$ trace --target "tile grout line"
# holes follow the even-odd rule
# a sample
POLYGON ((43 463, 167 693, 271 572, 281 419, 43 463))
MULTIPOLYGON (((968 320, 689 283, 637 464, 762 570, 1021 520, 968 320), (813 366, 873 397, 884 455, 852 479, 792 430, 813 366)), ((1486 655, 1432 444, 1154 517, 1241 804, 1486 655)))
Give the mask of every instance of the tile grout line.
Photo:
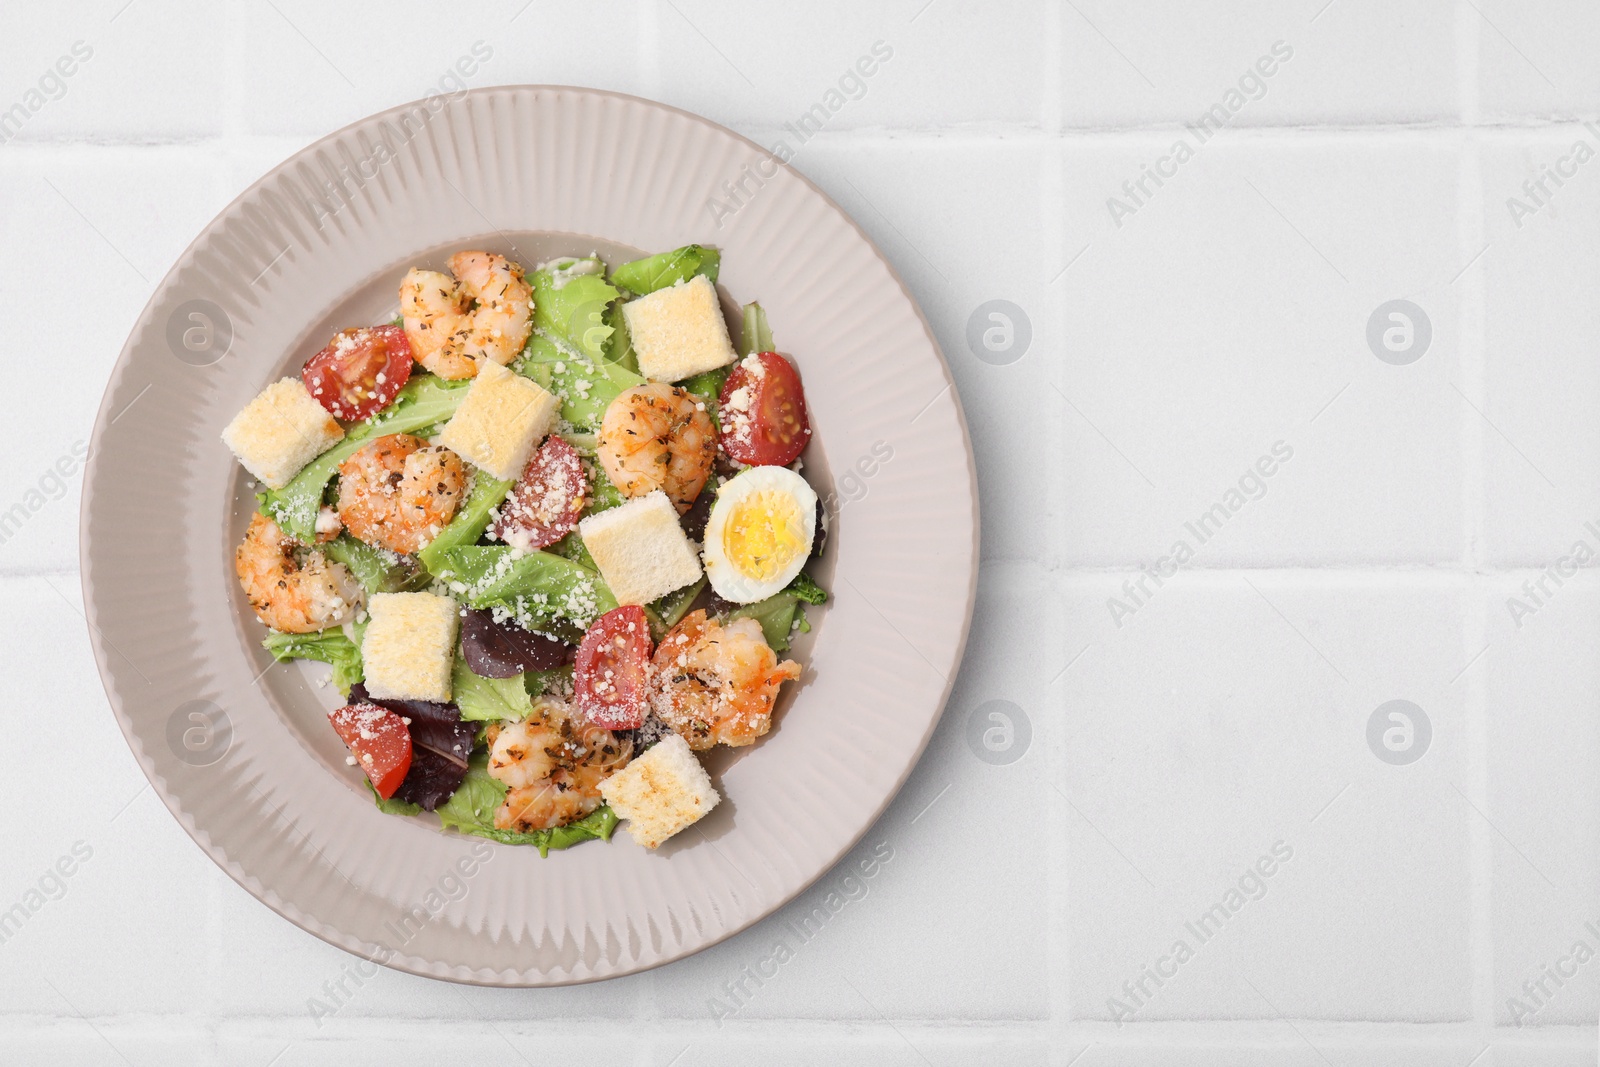
MULTIPOLYGON (((1471 961, 1470 993, 1473 1017, 1487 1038, 1494 1033, 1493 841, 1483 820, 1468 820, 1470 867, 1468 949, 1471 961)), ((1480 575, 1487 563, 1487 479, 1485 425, 1467 404, 1460 413, 1464 565, 1480 575)), ((1488 407, 1485 264, 1478 263, 1460 275, 1457 317, 1459 336, 1459 371, 1465 393, 1479 406, 1488 407)), ((1480 809, 1489 811, 1488 730, 1489 717, 1486 667, 1480 664, 1467 672, 1463 701, 1467 786, 1480 809)), ((1458 243, 1463 257, 1473 257, 1485 246, 1484 184, 1480 137, 1471 132, 1465 137, 1458 163, 1458 243)), ((1463 122, 1477 119, 1482 23, 1469 0, 1459 0, 1456 6, 1458 82, 1463 122)), ((1470 656, 1487 643, 1488 626, 1486 601, 1477 581, 1461 592, 1463 655, 1470 656)))
MULTIPOLYGON (((1070 910, 1071 886, 1067 812, 1049 796, 1046 823, 1049 835, 1044 874, 1050 903, 1046 910, 1045 978, 1048 1025, 1053 1029, 1069 1026, 1072 1022, 1070 910)), ((1045 277, 1056 268, 1052 265, 1065 246, 1067 222, 1064 149, 1059 141, 1054 150, 1041 153, 1039 180, 1040 214, 1045 235, 1040 252, 1045 277)), ((1048 5, 1045 28, 1046 70, 1045 104, 1039 119, 1046 130, 1057 129, 1061 120, 1060 85, 1064 77, 1061 5, 1048 5)), ((1042 695, 1048 724, 1040 722, 1044 742, 1045 772, 1052 782, 1067 781, 1066 745, 1051 743, 1057 731, 1049 727, 1069 720, 1066 709, 1068 687, 1062 687, 1059 706, 1053 685, 1042 695)), ((1054 285, 1046 285, 1042 295, 1053 311, 1062 344, 1067 335, 1067 281, 1058 292, 1054 285)), ((1061 424, 1052 421, 1049 433, 1055 437, 1053 455, 1061 456, 1061 424)), ((1059 349, 1050 353, 1056 365, 1050 371, 1059 373, 1066 354, 1059 349)), ((1059 492, 1059 480, 1051 479, 1051 493, 1059 492)))

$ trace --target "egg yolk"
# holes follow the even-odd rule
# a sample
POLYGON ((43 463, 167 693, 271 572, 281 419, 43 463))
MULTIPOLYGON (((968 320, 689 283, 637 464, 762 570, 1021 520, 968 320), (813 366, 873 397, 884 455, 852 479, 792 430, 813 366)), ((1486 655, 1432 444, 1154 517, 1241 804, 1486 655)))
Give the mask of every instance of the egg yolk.
POLYGON ((738 503, 724 527, 722 542, 726 558, 741 573, 757 581, 769 581, 806 549, 806 535, 798 502, 789 494, 771 490, 754 493, 738 503))

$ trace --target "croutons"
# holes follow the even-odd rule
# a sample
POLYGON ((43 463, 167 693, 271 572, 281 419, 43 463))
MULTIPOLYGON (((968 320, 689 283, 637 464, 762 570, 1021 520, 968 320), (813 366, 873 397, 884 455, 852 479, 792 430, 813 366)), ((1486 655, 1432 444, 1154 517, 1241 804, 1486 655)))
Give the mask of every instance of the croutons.
POLYGON ((445 703, 452 699, 451 682, 456 641, 460 618, 457 603, 449 597, 419 593, 373 594, 368 603, 370 621, 363 639, 362 652, 368 693, 376 699, 410 699, 445 703))
POLYGON ((645 605, 700 578, 701 561, 680 525, 678 511, 660 489, 580 521, 579 529, 585 545, 619 605, 645 605))
POLYGON ((223 431, 222 438, 246 469, 270 489, 282 489, 310 462, 344 437, 344 431, 328 411, 313 397, 299 378, 285 378, 270 385, 239 412, 223 431))
POLYGON ((439 436, 439 441, 498 480, 514 480, 520 475, 534 447, 548 434, 560 402, 536 383, 488 360, 480 360, 477 374, 456 412, 439 436))
POLYGON ((701 819, 719 803, 720 799, 707 773, 681 736, 672 733, 600 784, 600 792, 615 814, 627 821, 626 829, 636 843, 651 849, 701 819))
POLYGON ((686 281, 621 305, 642 375, 653 381, 674 382, 730 364, 736 358, 714 285, 704 276, 698 275, 686 281))

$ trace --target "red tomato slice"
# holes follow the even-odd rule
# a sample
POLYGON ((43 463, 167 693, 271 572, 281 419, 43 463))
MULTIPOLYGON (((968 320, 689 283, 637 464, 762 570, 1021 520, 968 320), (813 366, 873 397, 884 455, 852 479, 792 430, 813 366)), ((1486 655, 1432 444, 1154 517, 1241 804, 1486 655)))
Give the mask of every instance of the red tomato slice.
POLYGON ((793 366, 782 356, 773 352, 764 352, 738 362, 728 376, 718 401, 722 448, 727 455, 741 463, 752 466, 769 465, 785 466, 793 462, 805 448, 811 434, 802 386, 793 366))
POLYGON ((387 799, 393 796, 404 780, 411 766, 413 753, 412 739, 405 723, 397 713, 372 704, 356 704, 337 709, 329 714, 330 723, 350 750, 380 796, 387 799))
POLYGON ((413 362, 412 350, 404 330, 396 325, 345 329, 324 349, 311 358, 304 367, 302 377, 308 391, 337 419, 350 422, 366 419, 390 403, 409 379, 413 362))
POLYGON ((596 725, 613 730, 636 728, 642 724, 646 713, 648 671, 652 648, 648 620, 641 606, 627 605, 608 612, 590 627, 578 649, 575 661, 576 704, 580 712, 596 725))
POLYGON ((497 510, 498 515, 490 529, 491 536, 526 551, 542 548, 561 540, 575 527, 587 501, 588 485, 579 454, 561 437, 552 433, 530 459, 519 479, 497 510))

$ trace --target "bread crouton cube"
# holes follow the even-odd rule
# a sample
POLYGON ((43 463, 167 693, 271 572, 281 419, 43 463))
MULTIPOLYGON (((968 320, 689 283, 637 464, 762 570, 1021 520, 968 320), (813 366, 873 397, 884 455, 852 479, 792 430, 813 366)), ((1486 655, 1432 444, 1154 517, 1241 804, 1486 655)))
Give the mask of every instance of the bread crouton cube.
POLYGON ((674 382, 730 364, 736 357, 714 285, 703 274, 621 305, 642 375, 653 381, 674 382))
POLYGON ((362 652, 368 693, 376 699, 411 699, 445 703, 452 699, 451 682, 456 641, 460 618, 458 605, 452 598, 425 593, 372 594, 368 604, 370 620, 363 639, 362 652))
POLYGON ((222 438, 247 470, 269 489, 282 489, 310 462, 344 437, 344 431, 328 411, 313 397, 299 378, 285 378, 268 386, 234 417, 222 433, 222 438))
POLYGON ((697 580, 701 574, 700 560, 679 522, 678 510, 660 489, 581 520, 579 527, 582 539, 619 605, 644 605, 697 580))
POLYGON ((651 849, 701 819, 719 803, 720 798, 702 765, 681 736, 673 734, 652 747, 600 784, 600 792, 615 814, 627 821, 626 829, 636 843, 651 849))
POLYGON ((477 374, 456 411, 439 436, 439 441, 496 479, 513 481, 521 474, 532 451, 550 430, 559 406, 558 399, 531 380, 490 361, 480 359, 477 374))

